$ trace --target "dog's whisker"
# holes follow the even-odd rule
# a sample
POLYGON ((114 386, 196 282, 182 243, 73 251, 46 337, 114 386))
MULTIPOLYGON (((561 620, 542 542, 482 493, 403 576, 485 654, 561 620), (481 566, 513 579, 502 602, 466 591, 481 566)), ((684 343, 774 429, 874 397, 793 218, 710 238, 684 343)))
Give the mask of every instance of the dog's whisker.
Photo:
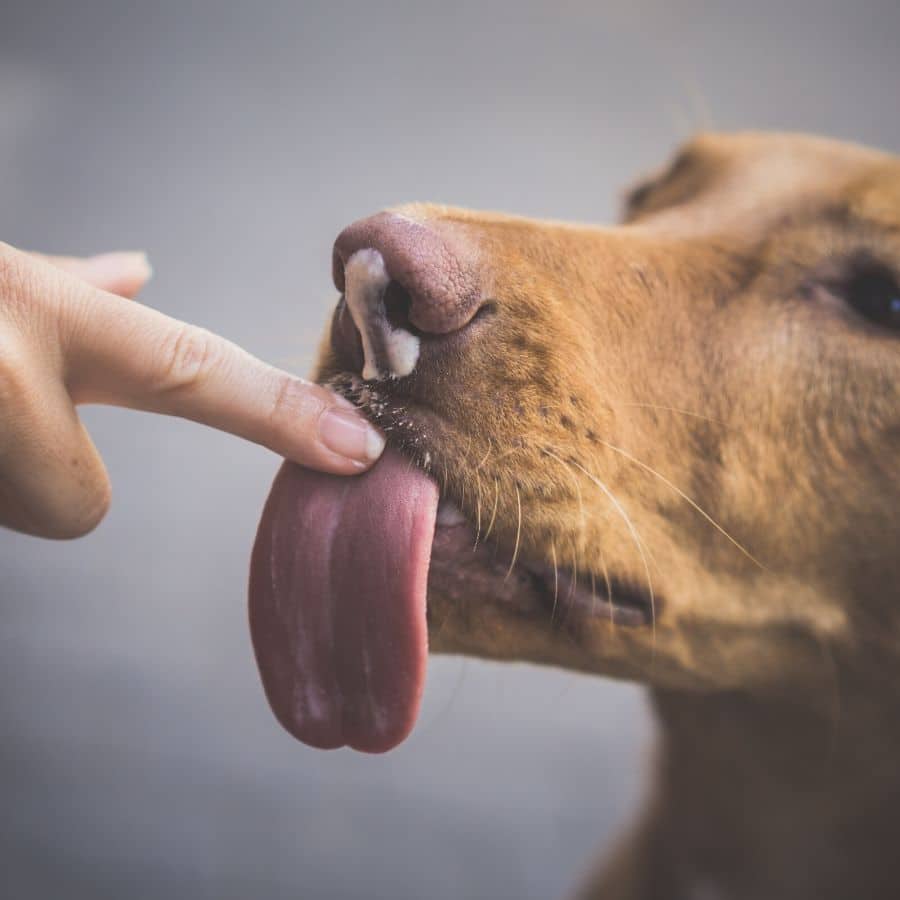
POLYGON ((572 582, 570 585, 568 595, 568 606, 564 618, 568 615, 575 603, 575 596, 577 592, 578 578, 578 555, 577 548, 573 542, 572 565, 572 582))
POLYGON ((481 507, 481 485, 480 478, 476 475, 475 487, 476 503, 476 529, 473 550, 477 550, 479 543, 481 531, 481 520, 482 516, 481 507))
POLYGON ((614 607, 613 588, 605 558, 601 552, 600 559, 601 570, 603 575, 605 588, 609 602, 610 614, 610 621, 614 626, 615 622, 613 613, 614 607))
POLYGON ((675 102, 669 102, 664 105, 664 108, 676 135, 676 140, 680 142, 686 138, 695 131, 690 120, 690 115, 675 102))
POLYGON ((494 481, 494 485, 495 489, 493 506, 490 519, 483 540, 485 542, 487 541, 491 533, 495 523, 499 504, 500 486, 499 480, 495 478, 494 481))
POLYGON ((544 447, 543 452, 564 466, 569 465, 573 466, 580 471, 603 492, 625 523, 638 550, 645 573, 650 603, 652 640, 652 659, 655 660, 656 638, 656 605, 653 584, 649 566, 641 539, 631 519, 619 501, 607 486, 600 479, 574 460, 568 462, 544 447))
POLYGON ((466 499, 467 493, 465 480, 460 480, 459 489, 458 504, 460 509, 466 509, 466 499))
POLYGON ((518 446, 514 446, 498 454, 494 458, 494 463, 501 461, 513 455, 524 452, 527 448, 524 446, 520 445, 518 446))
MULTIPOLYGON (((565 470, 569 476, 577 499, 579 510, 579 532, 576 540, 583 543, 587 527, 587 515, 584 503, 583 496, 577 475, 568 466, 565 470)), ((577 546, 575 537, 573 539, 573 546, 577 546)))
POLYGON ((573 484, 575 488, 577 498, 579 507, 579 540, 583 540, 587 525, 586 514, 583 501, 583 497, 578 479, 573 474, 573 484))
POLYGON ((466 462, 468 464, 469 455, 471 451, 473 438, 471 432, 467 436, 467 444, 465 449, 462 454, 463 458, 466 462))
POLYGON ((626 403, 622 405, 627 407, 663 411, 679 414, 688 417, 696 418, 728 429, 734 428, 731 425, 718 419, 699 413, 677 407, 656 404, 644 403, 626 403))
POLYGON ((687 77, 686 88, 691 109, 697 124, 696 130, 707 132, 714 130, 715 126, 710 103, 707 95, 695 77, 692 75, 687 77))
POLYGON ((476 484, 476 534, 473 549, 477 549, 481 537, 482 521, 482 489, 481 470, 488 460, 492 451, 492 445, 489 443, 487 451, 474 469, 473 472, 476 484))
POLYGON ((493 446, 489 445, 487 450, 481 460, 475 468, 474 470, 476 474, 485 466, 491 454, 493 446))
POLYGON ((515 543, 511 560, 506 574, 504 577, 504 581, 508 580, 515 566, 517 559, 520 545, 522 522, 522 517, 521 496, 517 483, 514 487, 516 496, 517 510, 517 526, 515 543))
POLYGON ((558 599, 559 575, 555 542, 551 542, 551 552, 553 563, 554 580, 553 603, 551 614, 551 623, 555 621, 558 599))
POLYGON ((462 661, 449 697, 443 706, 436 714, 430 722, 423 723, 420 729, 423 736, 430 734, 435 727, 447 716, 457 699, 464 680, 467 669, 468 657, 462 657, 462 661))
POLYGON ((598 442, 612 451, 617 453, 657 478, 683 499, 743 554, 761 569, 767 572, 767 567, 762 563, 748 550, 689 496, 658 471, 652 467, 633 456, 625 450, 599 438, 598 442))

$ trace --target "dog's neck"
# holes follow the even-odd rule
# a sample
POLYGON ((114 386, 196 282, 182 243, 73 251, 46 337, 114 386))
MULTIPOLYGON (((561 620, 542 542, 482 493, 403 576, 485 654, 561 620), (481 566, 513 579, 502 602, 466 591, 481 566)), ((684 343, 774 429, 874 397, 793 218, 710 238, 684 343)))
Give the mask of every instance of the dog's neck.
POLYGON ((900 725, 887 707, 883 682, 878 692, 859 684, 836 695, 828 711, 816 711, 792 702, 733 695, 694 695, 656 691, 654 697, 662 728, 659 795, 649 826, 659 871, 688 898, 699 894, 724 900, 764 897, 770 900, 810 898, 881 897, 885 886, 900 883, 900 856, 893 846, 900 824, 900 725))

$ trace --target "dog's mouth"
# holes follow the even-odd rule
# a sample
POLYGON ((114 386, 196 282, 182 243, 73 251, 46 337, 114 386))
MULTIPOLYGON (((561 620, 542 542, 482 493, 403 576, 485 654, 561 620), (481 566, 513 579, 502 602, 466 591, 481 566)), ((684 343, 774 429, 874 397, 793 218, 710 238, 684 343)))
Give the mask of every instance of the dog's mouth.
MULTIPOLYGON (((449 499, 441 499, 436 481, 426 471, 429 455, 418 445, 413 454, 390 447, 371 471, 354 479, 329 476, 286 464, 278 475, 263 514, 252 559, 250 582, 250 621, 255 652, 268 699, 280 723, 303 742, 322 749, 347 745, 366 752, 383 752, 399 744, 414 727, 423 691, 428 654, 428 631, 443 624, 432 620, 428 595, 439 595, 451 605, 478 602, 499 603, 513 616, 543 617, 548 627, 576 628, 586 620, 605 619, 617 625, 638 626, 651 621, 651 604, 642 592, 612 578, 577 573, 521 558, 513 568, 493 547, 478 543, 470 524, 449 499)), ((408 443, 413 431, 397 439, 391 443, 408 443)))
MULTIPOLYGON (((514 615, 531 614, 541 616, 550 626, 567 629, 571 637, 586 622, 600 620, 627 627, 638 627, 651 623, 654 613, 653 604, 644 589, 609 574, 579 573, 572 568, 533 560, 519 554, 512 566, 509 556, 488 541, 481 541, 478 532, 451 501, 441 497, 439 501, 428 582, 429 598, 438 593, 453 604, 495 602, 514 615)), ((442 628, 442 620, 435 617, 435 621, 429 623, 432 628, 442 628)), ((433 609, 429 603, 429 619, 433 609)))

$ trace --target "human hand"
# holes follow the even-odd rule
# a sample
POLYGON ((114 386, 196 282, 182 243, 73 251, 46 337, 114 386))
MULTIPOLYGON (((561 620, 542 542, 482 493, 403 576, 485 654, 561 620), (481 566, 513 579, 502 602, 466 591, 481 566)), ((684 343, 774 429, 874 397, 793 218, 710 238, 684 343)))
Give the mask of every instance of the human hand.
POLYGON ((340 474, 360 473, 379 457, 384 438, 345 401, 324 388, 271 367, 225 339, 131 301, 151 274, 144 254, 119 253, 87 258, 37 256, 0 243, 0 525, 49 538, 73 538, 91 531, 103 517, 110 503, 110 486, 104 464, 76 412, 76 404, 103 403, 187 418, 259 443, 304 466, 340 474))

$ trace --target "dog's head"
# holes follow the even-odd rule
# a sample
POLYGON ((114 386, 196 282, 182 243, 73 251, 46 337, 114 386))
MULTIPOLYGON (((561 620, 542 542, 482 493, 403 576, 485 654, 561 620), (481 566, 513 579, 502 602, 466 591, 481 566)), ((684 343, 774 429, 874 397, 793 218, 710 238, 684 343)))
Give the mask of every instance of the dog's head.
POLYGON ((403 678, 420 684, 416 592, 423 593, 437 490, 443 500, 430 554, 426 610, 432 650, 541 662, 643 680, 669 689, 789 691, 821 682, 835 647, 894 644, 900 585, 900 474, 900 160, 860 147, 792 135, 741 134, 694 139, 666 168, 628 193, 623 225, 607 229, 426 206, 411 205, 356 223, 340 235, 335 247, 335 282, 343 294, 321 355, 317 376, 355 402, 386 431, 393 452, 356 486, 286 469, 270 501, 254 557, 252 621, 264 682, 280 720, 313 743, 382 749, 408 729, 416 697, 398 700, 403 678), (337 595, 370 591, 378 603, 343 602, 337 595), (399 676, 380 672, 390 662, 391 634, 396 639, 399 676), (342 674, 342 653, 359 660, 342 674))

